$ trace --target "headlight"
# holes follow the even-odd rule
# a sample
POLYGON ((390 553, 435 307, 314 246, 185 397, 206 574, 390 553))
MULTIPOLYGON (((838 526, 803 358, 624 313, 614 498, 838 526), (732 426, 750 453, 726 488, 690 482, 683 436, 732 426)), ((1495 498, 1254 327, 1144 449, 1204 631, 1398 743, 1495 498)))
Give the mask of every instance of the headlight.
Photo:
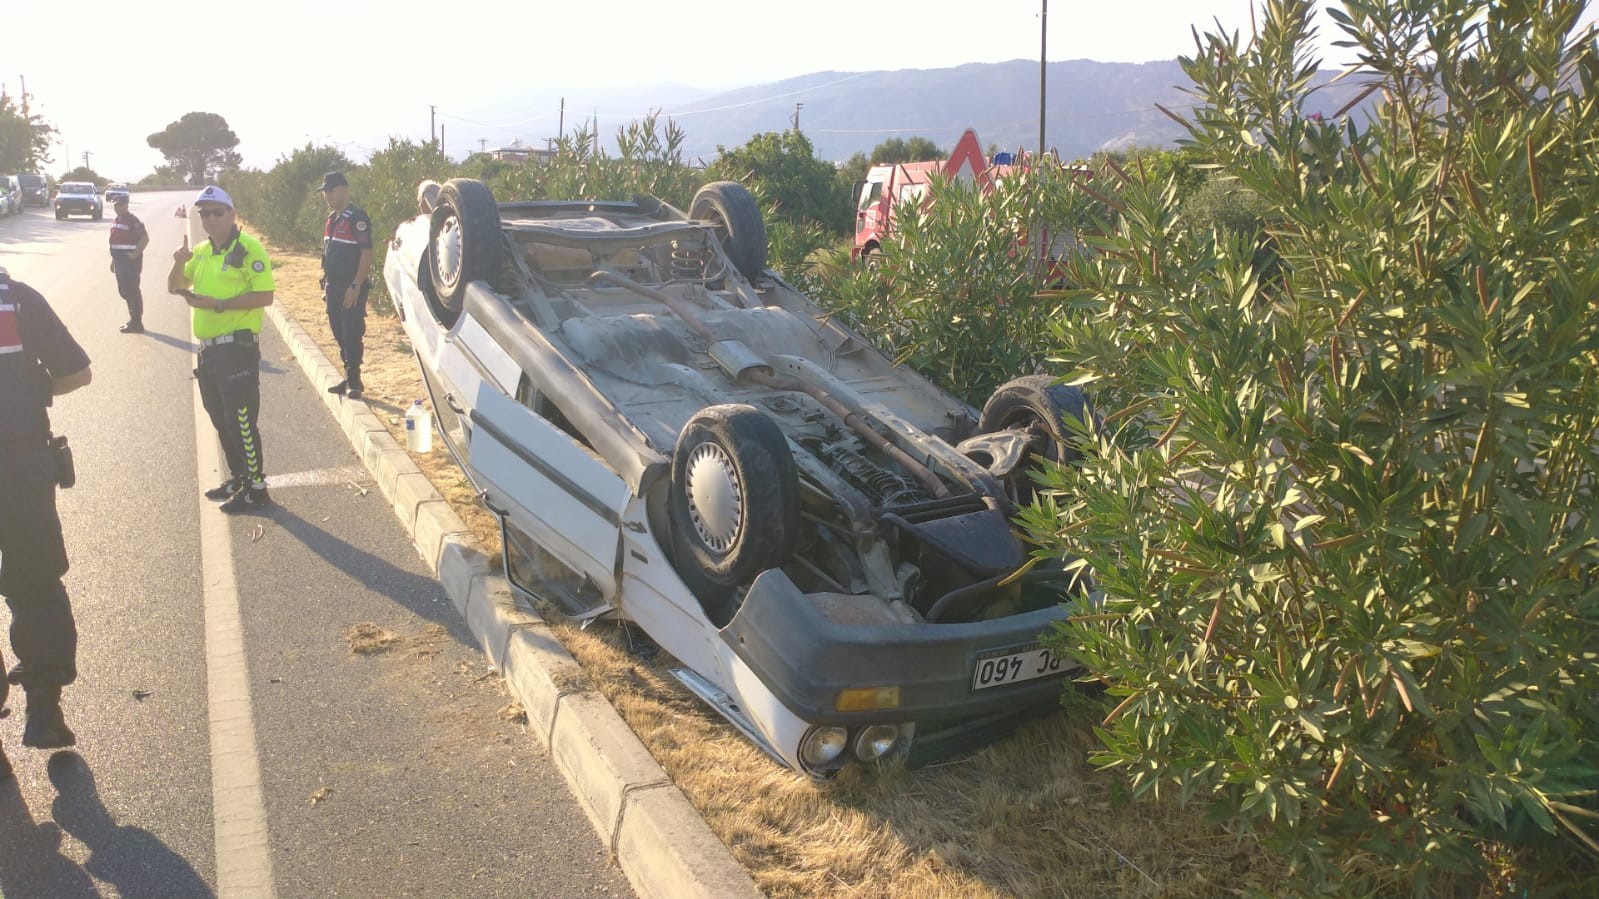
POLYGON ((886 724, 870 725, 861 730, 854 743, 854 753, 858 759, 869 762, 885 756, 894 749, 898 741, 900 731, 898 725, 886 724))
POLYGON ((848 731, 842 726, 817 726, 808 731, 801 741, 799 751, 800 760, 809 768, 822 768, 829 765, 841 756, 848 744, 848 731))

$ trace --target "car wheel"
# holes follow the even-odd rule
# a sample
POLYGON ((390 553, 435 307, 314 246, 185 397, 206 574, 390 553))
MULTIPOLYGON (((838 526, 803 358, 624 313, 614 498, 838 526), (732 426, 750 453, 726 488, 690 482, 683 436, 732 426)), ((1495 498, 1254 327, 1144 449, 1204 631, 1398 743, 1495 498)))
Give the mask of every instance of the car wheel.
POLYGON ((751 405, 729 404, 706 407, 692 417, 680 432, 673 455, 669 510, 676 567, 688 587, 698 596, 712 622, 721 627, 733 618, 735 589, 761 572, 785 564, 795 549, 800 525, 797 470, 784 435, 773 420, 751 405))
POLYGON ((476 280, 494 280, 500 271, 503 239, 498 206, 489 188, 483 182, 471 179, 452 179, 441 188, 437 205, 432 213, 428 254, 430 259, 429 276, 434 291, 443 309, 458 313, 463 304, 467 285, 476 280))
POLYGON ((736 182, 724 181, 705 185, 695 194, 689 209, 690 219, 713 222, 724 249, 736 268, 751 282, 765 270, 768 252, 768 239, 761 212, 753 197, 746 188, 736 182))
POLYGON ((57 210, 55 214, 55 217, 57 221, 65 220, 67 216, 61 211, 57 210))
POLYGON ((1010 429, 1034 430, 1044 437, 1043 449, 1009 475, 1005 484, 1008 495, 1018 505, 1030 503, 1035 498, 1036 487, 1029 474, 1039 457, 1060 465, 1072 464, 1081 460, 1081 454, 1072 443, 1072 434, 1065 422, 1067 415, 1083 422, 1091 411, 1081 389, 1058 384, 1048 375, 1031 375, 1014 379, 1000 386, 985 403, 979 419, 979 432, 988 433, 1010 429))
POLYGON ((878 271, 881 267, 881 250, 877 244, 869 244, 862 250, 861 259, 864 267, 867 271, 874 272, 878 271))

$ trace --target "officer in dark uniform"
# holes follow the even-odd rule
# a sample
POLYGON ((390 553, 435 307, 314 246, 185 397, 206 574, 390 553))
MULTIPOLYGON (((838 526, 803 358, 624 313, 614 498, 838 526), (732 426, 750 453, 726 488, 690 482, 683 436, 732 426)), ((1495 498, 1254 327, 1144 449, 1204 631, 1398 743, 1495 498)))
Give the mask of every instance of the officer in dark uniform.
MULTIPOLYGON (((77 634, 69 599, 61 579, 69 567, 55 501, 55 487, 72 485, 70 460, 61 437, 52 440, 47 410, 53 398, 87 385, 91 380, 90 360, 41 295, 0 271, 0 589, 12 613, 10 640, 19 663, 0 685, 0 703, 12 682, 23 685, 27 698, 24 746, 53 749, 75 745, 75 735, 66 725, 60 704, 62 687, 75 681, 77 634)), ((0 779, 11 776, 11 766, 0 753, 0 779)))
POLYGON ((130 213, 127 193, 117 194, 113 203, 116 216, 110 235, 110 249, 112 260, 112 270, 116 276, 119 293, 126 303, 129 311, 129 321, 119 329, 122 333, 136 334, 145 332, 142 323, 143 301, 140 285, 142 270, 143 253, 149 242, 148 233, 141 220, 130 213))
POLYGON ((324 295, 330 329, 339 347, 346 374, 346 379, 329 388, 329 392, 359 400, 364 395, 360 370, 363 360, 363 341, 369 284, 368 276, 373 258, 371 224, 367 213, 349 200, 349 184, 342 173, 332 172, 325 175, 320 189, 330 210, 325 226, 322 264, 324 295))

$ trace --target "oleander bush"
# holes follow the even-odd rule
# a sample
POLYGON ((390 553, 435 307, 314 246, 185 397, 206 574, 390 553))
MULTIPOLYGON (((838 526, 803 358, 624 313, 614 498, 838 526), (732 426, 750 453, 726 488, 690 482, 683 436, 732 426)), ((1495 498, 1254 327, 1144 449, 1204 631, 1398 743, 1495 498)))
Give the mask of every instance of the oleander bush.
POLYGON ((1081 559, 1101 592, 1099 609, 1064 626, 1058 637, 1110 691, 1096 763, 1125 773, 1135 796, 1164 792, 1207 803, 1230 828, 1263 836, 1290 864, 1305 893, 1455 895, 1599 892, 1599 495, 1599 98, 1594 33, 1575 28, 1584 4, 1570 0, 1347 0, 1328 9, 1378 109, 1369 116, 1322 119, 1300 113, 1313 81, 1312 0, 1265 0, 1254 36, 1206 34, 1183 66, 1193 81, 1187 147, 1214 168, 1209 228, 1165 186, 1123 168, 1088 185, 1115 208, 1114 224, 1073 259, 1050 340, 1050 370, 1089 389, 1104 417, 1081 468, 1046 472, 1046 499, 1023 516, 1044 554, 1081 559))

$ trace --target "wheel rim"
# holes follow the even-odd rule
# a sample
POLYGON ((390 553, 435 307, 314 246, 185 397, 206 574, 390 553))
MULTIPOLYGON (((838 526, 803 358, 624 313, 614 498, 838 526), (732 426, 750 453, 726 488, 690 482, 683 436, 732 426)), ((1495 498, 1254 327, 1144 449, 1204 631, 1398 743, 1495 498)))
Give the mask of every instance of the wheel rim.
POLYGON ((438 277, 445 287, 453 287, 460 279, 463 251, 462 231, 459 218, 451 214, 443 223, 434 239, 433 246, 433 256, 438 277))
POLYGON ((731 459, 722 447, 714 443, 704 443, 694 449, 686 466, 686 489, 689 515, 699 539, 708 548, 717 554, 725 554, 731 549, 741 530, 744 514, 742 489, 731 459))

